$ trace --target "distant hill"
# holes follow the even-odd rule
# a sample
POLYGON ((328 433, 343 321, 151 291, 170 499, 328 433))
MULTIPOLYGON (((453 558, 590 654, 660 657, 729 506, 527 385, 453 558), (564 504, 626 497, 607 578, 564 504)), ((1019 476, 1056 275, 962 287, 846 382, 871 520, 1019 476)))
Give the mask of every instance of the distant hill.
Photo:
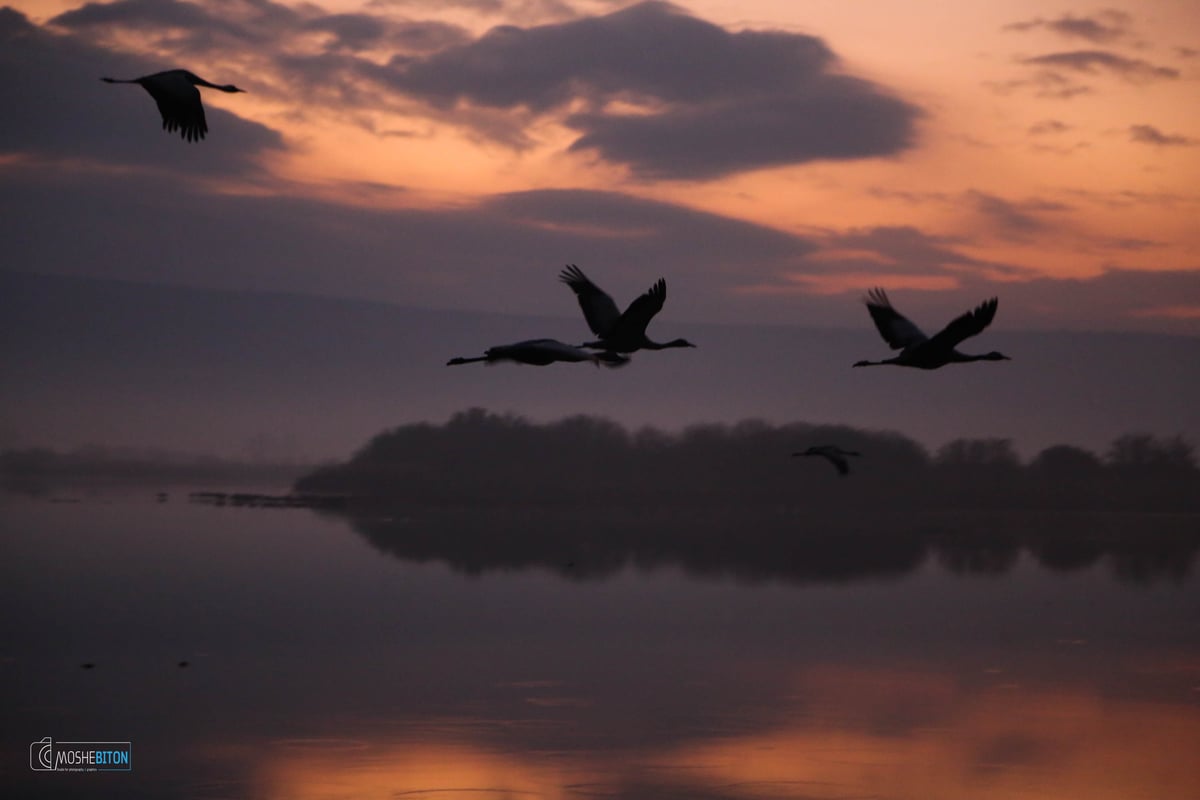
POLYGON ((344 457, 381 430, 414 421, 442 422, 463 408, 482 407, 545 421, 575 414, 598 415, 626 425, 678 430, 689 424, 758 418, 775 423, 802 421, 898 431, 931 449, 959 437, 1008 437, 1026 457, 1053 443, 1067 443, 1101 451, 1117 436, 1134 430, 1200 439, 1200 365, 1195 338, 1158 335, 1025 332, 1006 329, 1003 310, 977 346, 1011 354, 1013 362, 953 366, 931 373, 890 368, 850 369, 850 363, 888 353, 863 311, 844 330, 695 324, 670 303, 651 329, 660 338, 684 336, 700 345, 694 350, 638 354, 631 365, 614 371, 583 364, 444 366, 452 356, 480 354, 488 345, 545 336, 575 341, 590 337, 570 295, 564 291, 560 316, 531 317, 407 308, 375 303, 275 293, 230 292, 0 271, 0 353, 4 390, 0 395, 0 448, 74 448, 91 443, 295 462, 344 457))

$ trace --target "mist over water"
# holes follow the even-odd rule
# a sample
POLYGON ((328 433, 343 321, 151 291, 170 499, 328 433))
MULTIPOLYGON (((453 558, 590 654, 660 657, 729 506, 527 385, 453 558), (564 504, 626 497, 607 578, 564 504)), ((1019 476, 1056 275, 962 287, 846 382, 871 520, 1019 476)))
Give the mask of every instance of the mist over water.
POLYGON ((887 353, 858 303, 847 306, 845 329, 774 326, 711 325, 676 317, 656 321, 656 336, 689 338, 698 348, 636 355, 632 364, 614 371, 578 364, 445 367, 447 359, 507 342, 546 336, 575 344, 592 336, 568 296, 561 299, 563 315, 542 317, 427 310, 299 295, 203 290, 0 271, 0 351, 9 379, 0 398, 0 448, 47 447, 65 451, 87 445, 180 451, 233 458, 312 463, 345 458, 376 433, 409 422, 441 423, 463 408, 480 407, 546 422, 577 414, 600 416, 634 429, 648 425, 673 433, 693 424, 759 419, 778 425, 798 421, 899 432, 932 451, 957 438, 1006 438, 1026 461, 1052 444, 1068 444, 1101 453, 1118 435, 1139 431, 1200 441, 1200 416, 1194 399, 1200 376, 1194 337, 988 329, 988 344, 1014 357, 1012 362, 950 366, 934 372, 886 368, 852 370, 853 362, 887 353))

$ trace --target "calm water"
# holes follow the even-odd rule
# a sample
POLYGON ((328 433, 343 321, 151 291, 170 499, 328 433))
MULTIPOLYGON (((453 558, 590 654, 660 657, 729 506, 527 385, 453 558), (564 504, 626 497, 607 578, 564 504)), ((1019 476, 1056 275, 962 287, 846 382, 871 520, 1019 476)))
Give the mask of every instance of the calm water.
POLYGON ((423 520, 391 520, 392 547, 378 531, 304 510, 253 510, 192 505, 174 495, 165 505, 127 496, 63 503, 7 498, 0 507, 3 549, 0 662, 4 796, 347 798, 627 798, 754 799, 1195 798, 1200 795, 1200 590, 1194 571, 1177 567, 1132 580, 1112 557, 1087 558, 1068 571, 1050 571, 1025 551, 1010 553, 999 570, 951 571, 953 560, 919 553, 901 569, 864 574, 690 572, 667 559, 590 571, 573 559, 550 569, 441 556, 427 545, 406 556, 407 541, 428 531, 423 520), (130 741, 133 767, 129 773, 46 773, 29 769, 29 744, 47 736, 62 741, 130 741))

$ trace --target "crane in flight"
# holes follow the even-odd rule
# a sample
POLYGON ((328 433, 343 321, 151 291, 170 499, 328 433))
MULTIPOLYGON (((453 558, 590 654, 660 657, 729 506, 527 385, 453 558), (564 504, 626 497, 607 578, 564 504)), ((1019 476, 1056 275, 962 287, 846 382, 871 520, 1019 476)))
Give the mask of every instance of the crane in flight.
POLYGON ((862 456, 861 452, 845 450, 835 445, 819 445, 808 447, 806 450, 792 453, 792 457, 816 456, 825 458, 835 467, 839 475, 844 476, 850 471, 848 457, 857 457, 862 456))
POLYGON ((522 341, 511 344, 495 346, 487 349, 483 356, 471 357, 457 357, 449 360, 446 365, 455 365, 479 362, 493 363, 506 360, 519 363, 543 366, 556 362, 574 362, 589 361, 597 365, 603 363, 609 366, 621 366, 629 361, 628 357, 609 351, 596 353, 552 339, 543 338, 522 341))
POLYGON ((624 312, 620 311, 611 296, 597 286, 576 265, 568 265, 558 277, 574 291, 590 329, 600 339, 584 343, 581 347, 600 348, 617 353, 629 353, 642 349, 657 350, 679 347, 696 347, 691 342, 681 338, 662 343, 647 338, 646 329, 651 320, 663 307, 666 296, 666 282, 661 277, 651 288, 631 302, 624 312))
POLYGON ((162 128, 169 133, 179 130, 182 137, 189 142, 203 140, 208 130, 198 85, 229 93, 245 92, 232 84, 218 85, 210 82, 187 70, 175 69, 127 80, 104 77, 100 80, 109 83, 129 83, 141 85, 155 101, 162 117, 162 128))
POLYGON ((950 363, 960 363, 985 360, 990 361, 1011 360, 997 350, 977 355, 960 353, 956 348, 960 342, 981 332, 990 324, 997 310, 998 299, 992 298, 953 320, 932 337, 926 335, 913 323, 894 309, 883 289, 876 288, 869 291, 864 302, 876 327, 883 338, 892 349, 901 351, 897 356, 879 361, 860 360, 852 366, 857 367, 890 364, 932 370, 950 363))

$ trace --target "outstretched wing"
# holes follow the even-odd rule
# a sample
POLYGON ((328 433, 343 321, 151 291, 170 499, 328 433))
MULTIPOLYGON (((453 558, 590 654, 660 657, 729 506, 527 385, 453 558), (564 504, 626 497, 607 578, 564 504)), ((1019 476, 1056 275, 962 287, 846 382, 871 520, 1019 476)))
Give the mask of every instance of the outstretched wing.
POLYGON ((560 274, 559 278, 573 290, 589 327, 593 333, 602 338, 607 337, 621 318, 621 314, 612 298, 595 284, 575 265, 568 265, 560 274))
POLYGON ((666 288, 665 279, 661 278, 632 302, 621 316, 612 334, 613 338, 638 337, 643 335, 650 321, 663 307, 666 297, 666 288))
POLYGON ((829 461, 835 468, 840 475, 846 475, 849 471, 849 463, 843 455, 857 455, 857 453, 845 453, 835 446, 829 445, 822 445, 820 446, 811 446, 804 451, 792 453, 793 456, 816 456, 821 457, 829 461))
POLYGON ((174 70, 137 79, 154 99, 162 117, 163 129, 169 132, 180 131, 183 138, 188 141, 197 141, 204 138, 208 130, 200 93, 181 70, 174 70))
POLYGON ((916 325, 893 308, 885 292, 881 289, 876 288, 869 291, 864 301, 871 316, 882 337, 892 349, 902 349, 924 341, 928 338, 916 325))
POLYGON ((839 454, 830 453, 828 451, 822 454, 833 464, 839 474, 845 476, 849 471, 849 462, 839 454))
POLYGON ((932 337, 931 341, 941 347, 952 348, 962 341, 981 332, 990 324, 994 317, 998 306, 998 298, 991 298, 978 306, 973 310, 960 315, 932 337))

